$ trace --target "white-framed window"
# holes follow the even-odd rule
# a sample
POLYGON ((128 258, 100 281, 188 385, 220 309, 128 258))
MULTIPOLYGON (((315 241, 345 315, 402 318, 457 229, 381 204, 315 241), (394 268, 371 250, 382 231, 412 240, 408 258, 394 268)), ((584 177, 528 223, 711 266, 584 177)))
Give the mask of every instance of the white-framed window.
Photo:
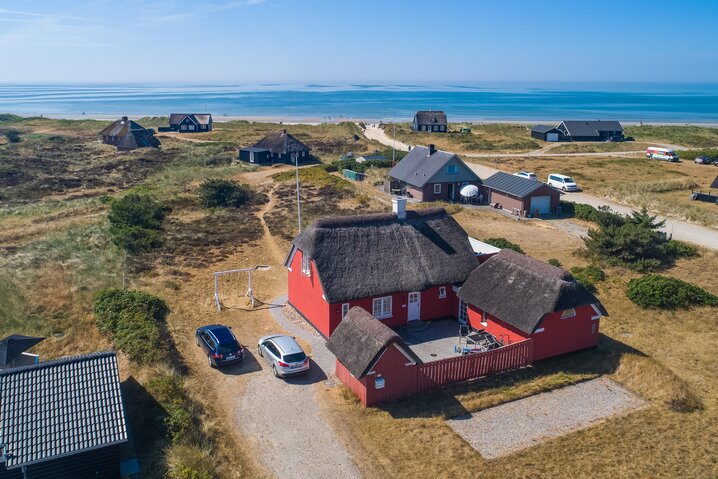
POLYGON ((487 315, 485 311, 482 311, 481 325, 485 327, 488 326, 488 322, 487 315))
POLYGON ((348 313, 350 308, 350 304, 348 303, 344 303, 342 304, 341 315, 341 319, 343 320, 346 316, 348 313))
POLYGON ((433 189, 434 194, 440 194, 441 192, 441 184, 434 184, 433 189))
POLYGON ((195 129, 194 125, 189 125, 188 128, 190 131, 194 131, 195 129))
POLYGON ((375 318, 379 319, 383 319, 391 317, 392 313, 392 296, 373 298, 372 314, 375 318))
POLYGON ((302 261, 301 265, 302 273, 303 274, 307 276, 311 276, 311 260, 309 256, 303 253, 302 256, 302 261))
POLYGON ((186 131, 187 129, 187 125, 181 125, 181 130, 186 131))
POLYGON ((468 324, 467 303, 464 301, 460 299, 459 302, 458 319, 461 324, 468 324))
POLYGON ((446 298, 447 293, 446 292, 446 287, 443 286, 439 288, 439 298, 446 298))
POLYGON ((571 309, 564 310, 561 315, 561 319, 565 319, 569 318, 574 317, 576 316, 576 312, 574 308, 569 308, 571 309))

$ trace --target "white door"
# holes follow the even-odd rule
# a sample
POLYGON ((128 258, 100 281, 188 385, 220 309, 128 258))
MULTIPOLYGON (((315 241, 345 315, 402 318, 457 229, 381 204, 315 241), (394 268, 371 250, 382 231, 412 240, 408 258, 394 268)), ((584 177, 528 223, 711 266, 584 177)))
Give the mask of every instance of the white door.
POLYGON ((459 323, 463 325, 468 324, 467 303, 460 299, 459 302, 458 319, 459 323))
POLYGON ((410 292, 408 295, 408 315, 407 320, 409 321, 420 320, 420 292, 410 292))
POLYGON ((558 140, 558 133, 548 133, 546 136, 546 141, 551 142, 557 142, 558 140))
POLYGON ((531 198, 530 207, 530 212, 533 216, 538 210, 538 214, 543 215, 550 214, 551 204, 551 196, 537 196, 531 198))

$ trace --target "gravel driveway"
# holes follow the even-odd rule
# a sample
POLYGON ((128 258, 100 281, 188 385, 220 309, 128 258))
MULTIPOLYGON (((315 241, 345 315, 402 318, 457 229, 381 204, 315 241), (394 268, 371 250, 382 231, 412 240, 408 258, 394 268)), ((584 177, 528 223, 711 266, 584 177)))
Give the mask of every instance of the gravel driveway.
POLYGON ((600 378, 490 408, 476 413, 448 420, 447 424, 487 459, 497 458, 537 444, 545 440, 564 435, 587 427, 601 420, 617 414, 625 413, 645 406, 644 401, 609 379, 600 378))
MULTIPOLYGON (((310 343, 312 348, 312 368, 309 375, 286 380, 276 379, 268 369, 265 361, 256 355, 256 345, 251 345, 252 351, 262 368, 248 381, 246 392, 239 398, 236 415, 237 421, 243 431, 256 439, 261 453, 261 462, 279 478, 317 478, 330 477, 338 479, 361 478, 360 474, 351 457, 322 415, 316 394, 316 385, 326 380, 328 375, 334 373, 335 357, 324 347, 324 341, 319 335, 292 321, 285 315, 282 308, 271 309, 274 320, 289 333, 310 343)), ((277 304, 286 304, 286 296, 271 302, 277 304)))

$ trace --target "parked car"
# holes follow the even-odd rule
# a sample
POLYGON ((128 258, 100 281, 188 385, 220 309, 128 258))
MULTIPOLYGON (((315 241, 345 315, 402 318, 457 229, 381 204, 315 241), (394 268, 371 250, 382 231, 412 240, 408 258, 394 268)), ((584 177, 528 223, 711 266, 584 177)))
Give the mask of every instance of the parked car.
POLYGON ((533 180, 537 180, 538 179, 536 174, 532 172, 518 171, 520 172, 514 173, 514 176, 518 176, 524 178, 533 180))
POLYGON ((697 164, 706 164, 710 165, 715 163, 718 159, 718 158, 713 158, 706 156, 700 155, 702 156, 697 156, 694 161, 697 164))
POLYGON ((273 374, 277 377, 284 377, 305 372, 310 369, 310 362, 308 357, 293 337, 284 335, 270 335, 259 338, 258 345, 258 354, 265 359, 272 369, 273 374))
POLYGON ((230 327, 216 324, 199 327, 196 331, 196 344, 203 349, 207 355, 209 367, 218 367, 237 362, 243 360, 244 352, 241 345, 232 332, 230 327))
POLYGON ((575 181, 571 177, 561 174, 553 173, 549 174, 547 183, 551 186, 566 192, 567 191, 577 191, 578 187, 575 181))

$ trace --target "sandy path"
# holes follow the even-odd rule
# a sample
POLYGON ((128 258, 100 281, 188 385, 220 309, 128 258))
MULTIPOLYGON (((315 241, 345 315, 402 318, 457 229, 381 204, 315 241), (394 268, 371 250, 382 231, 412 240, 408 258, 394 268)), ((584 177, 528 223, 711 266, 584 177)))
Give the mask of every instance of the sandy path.
POLYGON ((367 124, 365 129, 363 131, 364 135, 369 139, 402 151, 409 151, 410 149, 409 145, 398 140, 395 140, 386 135, 385 131, 377 126, 376 124, 367 124))
MULTIPOLYGON (((283 308, 273 308, 271 312, 274 320, 290 334, 309 343, 312 348, 312 368, 307 375, 286 379, 275 378, 269 370, 265 361, 257 356, 263 370, 248 380, 246 392, 238 401, 236 417, 242 429, 257 439, 260 451, 261 460, 279 479, 312 478, 356 479, 362 477, 351 456, 323 415, 319 404, 318 389, 334 370, 335 358, 325 347, 323 338, 292 321, 283 313, 283 308)), ((285 296, 272 301, 273 304, 283 304, 288 300, 285 296)))

